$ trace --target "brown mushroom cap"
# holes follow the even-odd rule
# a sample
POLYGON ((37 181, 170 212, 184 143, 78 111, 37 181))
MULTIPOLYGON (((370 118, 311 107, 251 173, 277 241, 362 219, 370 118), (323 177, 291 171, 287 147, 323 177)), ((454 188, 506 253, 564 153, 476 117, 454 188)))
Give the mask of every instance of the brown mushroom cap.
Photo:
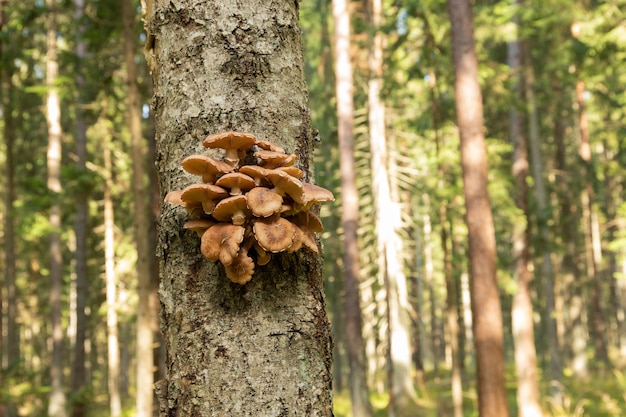
POLYGON ((268 169, 272 169, 283 166, 291 166, 296 161, 297 157, 295 154, 284 154, 284 153, 265 150, 254 152, 254 156, 260 159, 259 165, 268 169))
POLYGON ((292 244, 287 250, 288 253, 292 253, 302 248, 303 242, 303 232, 299 226, 295 224, 293 224, 294 228, 294 240, 292 244))
POLYGON ((181 164, 184 170, 191 174, 201 176, 204 183, 213 183, 217 177, 221 175, 232 171, 233 170, 232 166, 223 162, 204 155, 191 155, 184 159, 181 164))
POLYGON ((305 227, 300 227, 300 231, 301 230, 303 234, 303 238, 302 245, 303 246, 315 253, 319 253, 318 247, 313 232, 309 229, 305 227))
POLYGON ((265 187, 255 187, 246 194, 247 202, 248 206, 254 215, 258 217, 269 217, 281 211, 283 199, 280 195, 265 187))
POLYGON ((203 209, 206 214, 211 214, 218 201, 228 196, 228 192, 217 185, 201 183, 203 184, 193 184, 187 187, 183 190, 180 198, 186 204, 201 203, 203 209))
POLYGON ((196 232, 199 237, 203 236, 204 232, 216 224, 216 223, 208 219, 192 219, 187 221, 184 225, 184 229, 189 230, 196 232))
POLYGON ((250 190, 256 185, 254 179, 244 173, 238 172, 234 172, 223 175, 216 181, 216 185, 229 189, 231 195, 239 195, 246 191, 250 190))
POLYGON ((304 190, 304 194, 303 203, 306 205, 311 204, 315 202, 320 202, 333 201, 335 200, 334 196, 332 192, 322 187, 313 184, 307 183, 303 183, 304 190))
POLYGON ((282 153, 284 154, 285 152, 283 148, 271 142, 263 140, 256 140, 255 145, 264 150, 265 150, 282 153))
POLYGON ((240 157, 240 153, 242 154, 249 149, 255 144, 256 140, 255 136, 249 133, 237 132, 230 131, 214 134, 207 136, 203 142, 204 146, 208 148, 221 148, 225 150, 225 155, 224 159, 226 163, 235 168, 239 163, 240 157))
POLYGON ((292 245, 294 236, 293 226, 291 222, 281 217, 276 216, 269 218, 261 218, 256 220, 253 225, 254 235, 260 247, 267 251, 274 253, 284 251, 292 245))
POLYGON ((309 229, 314 232, 318 232, 318 233, 323 231, 323 225, 319 217, 313 213, 309 211, 304 211, 298 213, 292 217, 289 218, 293 223, 299 226, 303 226, 309 229))
POLYGON ((300 179, 303 175, 303 171, 298 168, 294 166, 282 166, 274 169, 285 172, 290 175, 296 178, 296 179, 300 179))
POLYGON ((212 215, 216 220, 224 222, 232 221, 233 224, 240 226, 244 224, 246 219, 251 218, 251 212, 247 205, 246 197, 242 195, 228 197, 222 200, 218 203, 213 211, 212 215))
POLYGON ((273 191, 281 195, 288 195, 296 202, 300 204, 304 204, 304 188, 302 182, 288 174, 284 172, 276 170, 273 170, 268 173, 268 178, 274 186, 273 191))
POLYGON ((254 263, 253 261, 244 250, 240 250, 231 264, 225 266, 226 276, 233 282, 243 285, 252 279, 254 271, 254 263))
POLYGON ((223 265, 230 265, 238 253, 240 245, 243 240, 245 229, 244 227, 235 225, 228 223, 218 223, 210 228, 202 235, 201 242, 201 252, 206 258, 212 261, 220 260, 223 265))
POLYGON ((184 202, 181 198, 183 191, 181 190, 175 190, 168 193, 165 197, 164 201, 166 202, 184 207, 187 211, 187 212, 193 216, 201 216, 204 212, 202 205, 199 201, 197 202, 184 202))
POLYGON ((249 176, 254 179, 256 186, 263 186, 271 184, 267 178, 267 174, 271 171, 265 168, 255 165, 245 165, 239 168, 239 172, 243 173, 249 176))

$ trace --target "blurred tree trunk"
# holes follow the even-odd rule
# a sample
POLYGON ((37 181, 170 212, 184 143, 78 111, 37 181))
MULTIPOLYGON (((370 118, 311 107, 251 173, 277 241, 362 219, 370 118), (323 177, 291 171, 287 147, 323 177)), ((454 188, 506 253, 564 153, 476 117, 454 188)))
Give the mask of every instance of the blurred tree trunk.
POLYGON ((153 413, 153 392, 154 340, 153 335, 158 314, 152 295, 152 280, 150 268, 149 237, 149 228, 150 218, 147 204, 150 189, 147 182, 146 167, 146 147, 144 141, 141 124, 141 111, 137 74, 136 55, 135 14, 129 0, 121 0, 122 21, 127 92, 127 117, 131 140, 133 171, 132 181, 133 185, 133 191, 135 242, 137 254, 137 262, 136 267, 138 296, 137 331, 137 383, 136 404, 138 417, 150 417, 153 413))
POLYGON ((602 253, 597 215, 594 205, 594 185, 595 175, 591 152, 589 128, 584 96, 585 84, 581 78, 576 81, 576 101, 579 115, 578 124, 580 137, 579 154, 582 160, 583 176, 584 183, 581 195, 581 202, 584 227, 585 247, 587 270, 587 281, 591 283, 591 318, 593 324, 590 328, 594 344, 595 359, 604 364, 609 364, 608 349, 606 345, 606 329, 601 306, 601 275, 600 268, 602 253))
POLYGON ((352 404, 352 416, 372 416, 365 366, 359 284, 360 280, 359 254, 357 233, 358 229, 359 205, 356 183, 356 174, 354 166, 354 120, 352 64, 350 54, 350 17, 347 0, 332 0, 335 36, 335 71, 339 145, 340 153, 341 197, 341 222, 343 230, 344 273, 345 339, 348 359, 350 396, 352 404))
MULTIPOLYGON (((524 127, 525 120, 518 108, 524 102, 521 41, 515 40, 508 43, 508 55, 507 59, 513 81, 512 93, 514 105, 510 112, 509 136, 514 148, 512 166, 512 173, 516 190, 515 203, 521 214, 514 226, 513 239, 514 275, 518 284, 517 291, 513 296, 512 319, 512 328, 514 347, 515 366, 517 377, 517 404, 519 417, 542 417, 538 382, 536 352, 534 340, 534 317, 531 294, 532 275, 529 267, 531 263, 529 247, 529 235, 530 213, 528 207, 529 188, 527 183, 528 169, 528 152, 524 127)), ((513 0, 513 6, 521 5, 521 0, 513 0)), ((519 30, 519 23, 515 20, 516 30, 519 30)))
MULTIPOLYGON (((253 279, 243 287, 226 279, 223 267, 201 257, 197 235, 183 229, 186 213, 178 207, 162 206, 158 251, 161 261, 160 297, 162 305, 162 326, 167 346, 167 375, 157 386, 161 415, 332 415, 331 368, 332 347, 329 324, 326 316, 320 255, 304 251, 276 254, 268 265, 257 266, 253 279)), ((201 141, 207 133, 234 130, 251 132, 261 139, 267 139, 298 155, 299 166, 305 173, 305 181, 310 179, 314 136, 308 112, 300 30, 298 26, 298 3, 286 0, 199 2, 184 0, 176 2, 147 3, 147 57, 153 75, 158 169, 162 193, 184 188, 191 181, 179 166, 183 159, 201 148, 201 141)))
POLYGON ((537 211, 537 225, 540 241, 537 252, 542 255, 541 268, 541 275, 543 279, 545 294, 545 324, 550 364, 550 384, 552 395, 557 397, 561 396, 562 365, 560 359, 559 345, 555 314, 554 276, 550 244, 548 195, 545 185, 540 143, 539 117, 535 95, 535 76, 530 52, 527 44, 523 44, 524 80, 524 92, 528 110, 529 126, 528 144, 530 155, 530 165, 535 188, 537 211))
POLYGON ((47 167, 47 186, 52 202, 49 211, 50 234, 49 251, 49 277, 50 287, 49 302, 51 315, 50 320, 52 333, 50 372, 51 387, 49 396, 48 413, 50 417, 63 417, 67 415, 65 408, 66 400, 63 382, 64 361, 63 344, 62 309, 62 290, 63 286, 62 267, 61 216, 61 208, 60 195, 62 190, 60 178, 62 147, 61 113, 59 94, 56 86, 58 75, 56 5, 55 0, 46 0, 46 6, 48 10, 47 23, 46 80, 47 91, 46 102, 46 114, 48 130, 47 167))
POLYGON ((104 240, 105 252, 105 279, 107 318, 107 364, 108 368, 107 381, 110 417, 121 417, 120 375, 120 361, 119 338, 117 310, 117 288, 115 266, 115 232, 114 209, 112 193, 113 181, 113 168, 111 150, 110 132, 106 132, 103 136, 103 154, 105 175, 104 204, 104 230, 105 236, 104 240))
POLYGON ((436 88, 436 77, 432 65, 429 74, 429 88, 430 92, 433 126, 435 138, 438 183, 437 188, 440 192, 440 198, 438 210, 440 226, 440 241, 443 257, 443 269, 446 288, 446 318, 452 367, 451 374, 451 386, 454 417, 463 417, 463 397, 461 367, 461 357, 459 347, 459 326, 457 310, 458 298, 456 281, 453 275, 452 256, 452 243, 447 231, 448 223, 448 200, 442 195, 445 185, 444 181, 447 168, 442 160, 441 151, 442 142, 439 133, 439 126, 437 114, 438 110, 436 88))
POLYGON ((477 372, 479 412, 480 417, 505 417, 509 416, 505 387, 502 314, 496 277, 496 259, 495 234, 492 213, 487 188, 487 157, 483 129, 483 113, 481 92, 478 82, 478 63, 474 47, 474 28, 471 6, 469 0, 448 0, 448 9, 452 27, 452 51, 455 75, 456 111, 461 143, 461 155, 466 213, 466 221, 468 229, 471 281, 471 294, 475 343, 477 362, 477 372))
MULTIPOLYGON (((3 305, 6 301, 6 345, 3 344, 3 337, 0 336, 0 372, 4 363, 2 356, 6 355, 6 361, 9 366, 13 366, 20 358, 20 350, 19 329, 17 319, 16 265, 15 242, 15 219, 14 204, 16 196, 15 178, 14 147, 15 138, 13 113, 14 109, 12 96, 14 89, 12 79, 13 69, 7 58, 2 68, 0 75, 1 106, 3 118, 3 136, 5 147, 5 154, 4 203, 5 207, 4 216, 4 281, 6 300, 2 296, 2 289, 0 285, 0 311, 5 312, 3 305)), ((5 10, 6 6, 5 1, 0 1, 0 32, 4 33, 5 27, 8 22, 8 16, 5 10)), ((0 42, 0 57, 9 53, 10 44, 4 40, 0 42)), ((3 323, 0 323, 0 334, 4 336, 3 323)), ((0 312, 0 318, 0 322, 4 321, 0 312)), ((0 376, 0 387, 2 380, 2 376, 0 376)))
POLYGON ((74 18, 77 25, 76 42, 75 48, 77 71, 75 82, 77 98, 75 103, 76 109, 76 163, 78 184, 76 194, 76 214, 74 230, 76 238, 75 267, 75 333, 71 371, 71 390, 75 395, 71 405, 71 417, 84 417, 86 412, 87 391, 85 348, 86 320, 85 310, 88 284, 87 249, 88 203, 89 186, 86 181, 87 172, 86 168, 87 154, 87 126, 83 113, 83 93, 85 86, 85 81, 82 71, 82 63, 86 57, 86 44, 83 38, 83 20, 85 4, 83 0, 74 0, 74 18))
POLYGON ((402 242, 397 232, 401 219, 399 202, 391 196, 390 170, 387 145, 384 104, 380 96, 382 88, 383 44, 383 35, 381 31, 382 19, 382 2, 378 0, 368 0, 368 19, 373 32, 373 37, 369 53, 369 62, 370 78, 368 83, 369 135, 371 156, 372 190, 376 215, 376 235, 378 242, 379 268, 386 282, 389 324, 388 322, 389 358, 391 362, 387 365, 391 376, 389 381, 390 401, 389 409, 395 409, 396 415, 404 415, 412 404, 415 397, 412 373, 412 361, 410 343, 410 319, 408 313, 409 305, 407 284, 402 262, 401 249, 402 242))

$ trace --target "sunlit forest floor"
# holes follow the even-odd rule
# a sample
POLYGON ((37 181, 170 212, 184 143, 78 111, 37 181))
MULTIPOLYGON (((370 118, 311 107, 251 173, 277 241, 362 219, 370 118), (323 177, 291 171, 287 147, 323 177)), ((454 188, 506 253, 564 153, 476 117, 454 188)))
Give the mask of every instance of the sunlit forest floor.
MULTIPOLYGON (((549 397, 549 386, 542 387, 544 417, 626 417, 626 374, 621 371, 615 371, 598 372, 587 380, 581 380, 577 378, 565 377, 563 383, 563 394, 562 401, 557 401, 549 397)), ((432 375, 425 375, 426 385, 425 389, 418 393, 418 401, 415 412, 415 417, 442 417, 453 416, 452 400, 449 375, 444 374, 445 370, 439 370, 443 375, 436 381, 432 380, 432 375)), ((464 384, 464 417, 478 417, 477 396, 474 388, 468 389, 473 383, 473 379, 468 379, 464 384)), ((335 417, 349 417, 351 409, 348 391, 334 394, 334 411, 335 417)), ((389 399, 387 394, 373 393, 370 398, 376 417, 386 417, 388 413, 387 408, 389 399)), ((515 377, 512 367, 507 370, 508 391, 511 417, 517 417, 515 394, 515 377)))
MULTIPOLYGON (((542 386, 542 402, 545 413, 544 417, 626 417, 626 372, 618 370, 596 372, 587 380, 564 376, 563 385, 563 398, 560 402, 550 398, 548 384, 542 386)), ((449 374, 445 369, 439 369, 440 376, 436 380, 431 373, 425 374, 423 388, 418 391, 414 417, 451 417, 453 413, 449 374)), ((26 383, 5 387, 6 394, 20 402, 16 404, 21 415, 38 416, 34 409, 41 409, 41 402, 47 393, 26 383)), ((474 376, 468 373, 464 385, 464 417, 478 417, 477 396, 474 387, 474 376)), ((334 416, 339 417, 351 417, 349 393, 345 391, 334 395, 334 416)), ((370 398, 376 417, 388 416, 387 408, 389 400, 387 393, 372 393, 370 398)), ((105 417, 110 415, 106 396, 93 397, 89 412, 89 417, 105 417)), ((509 367, 507 371, 507 385, 511 417, 517 417, 515 394, 515 376, 513 368, 509 367)), ((124 417, 135 416, 134 404, 127 404, 123 413, 124 417)))

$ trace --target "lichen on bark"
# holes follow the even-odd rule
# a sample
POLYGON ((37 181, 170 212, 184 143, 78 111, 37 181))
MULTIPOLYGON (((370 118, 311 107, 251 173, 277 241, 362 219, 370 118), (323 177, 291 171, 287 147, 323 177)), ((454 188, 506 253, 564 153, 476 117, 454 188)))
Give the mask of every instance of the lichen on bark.
MULTIPOLYGON (((331 383, 331 344, 329 324, 326 316, 320 256, 307 252, 274 255, 269 265, 257 266, 253 279, 243 287, 228 280, 221 265, 206 260, 199 252, 199 240, 195 233, 182 229, 188 214, 179 207, 164 205, 159 223, 161 270, 160 298, 162 306, 162 328, 167 344, 167 378, 157 384, 161 415, 210 416, 293 416, 332 416, 331 383)), ((298 164, 308 178, 314 132, 310 123, 303 72, 303 58, 296 1, 225 1, 170 0, 156 1, 153 11, 145 19, 152 43, 154 94, 153 107, 156 123, 157 161, 162 195, 196 181, 180 168, 180 162, 188 155, 205 152, 201 141, 207 134, 231 130, 250 132, 260 139, 269 140, 300 157, 298 164)))

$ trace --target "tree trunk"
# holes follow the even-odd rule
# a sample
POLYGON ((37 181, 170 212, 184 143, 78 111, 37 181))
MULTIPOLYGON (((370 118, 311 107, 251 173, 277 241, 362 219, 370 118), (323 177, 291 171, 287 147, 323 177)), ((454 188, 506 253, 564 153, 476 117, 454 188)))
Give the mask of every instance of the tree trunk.
POLYGON ((49 274, 50 286, 49 302, 51 315, 50 320, 52 335, 52 353, 50 367, 50 375, 51 385, 48 408, 49 417, 66 417, 65 405, 66 401, 63 382, 64 359, 63 348, 62 308, 62 288, 63 284, 62 273, 61 213, 60 194, 62 190, 60 176, 62 147, 61 142, 62 138, 60 106, 59 96, 56 85, 58 74, 56 7, 56 0, 47 0, 46 5, 48 9, 47 35, 46 72, 47 100, 46 109, 48 132, 47 167, 47 187, 52 199, 49 215, 49 221, 51 229, 49 246, 50 260, 49 274))
MULTIPOLYGON (((167 346, 167 376, 156 384, 161 415, 262 415, 266 416, 295 415, 332 416, 331 365, 332 347, 329 324, 326 316, 320 256, 304 251, 274 254, 270 263, 256 267, 252 280, 244 286, 229 282, 221 265, 208 261, 201 255, 197 235, 182 228, 189 215, 178 207, 164 204, 160 220, 158 253, 161 260, 161 279, 160 292, 162 326, 167 346)), ((162 1, 147 5, 147 52, 154 82, 154 107, 156 124, 157 162, 162 193, 185 188, 192 179, 179 168, 182 159, 202 149, 201 140, 209 133, 232 130, 252 132, 260 139, 269 140, 298 155, 299 166, 305 173, 304 181, 310 179, 314 135, 308 111, 297 3, 285 1, 248 1, 198 2, 183 0, 175 3, 162 1)))
POLYGON ((561 394, 562 366, 560 358, 558 335, 554 313, 555 309, 554 282, 554 277, 550 246, 550 236, 548 216, 548 197, 543 176, 543 166, 540 146, 539 117, 534 93, 535 85, 534 71, 532 65, 530 52, 524 44, 525 86, 526 103, 528 107, 529 129, 529 146, 531 166, 535 187, 537 209, 537 226, 540 239, 540 244, 538 252, 542 255, 541 270, 541 275, 543 279, 546 300, 545 304, 545 325, 548 342, 548 347, 550 362, 550 384, 552 395, 558 398, 561 394))
MULTIPOLYGON (((6 346, 3 342, 3 323, 0 323, 0 372, 4 363, 2 356, 6 355, 6 362, 11 368, 20 358, 19 329, 17 319, 16 263, 15 246, 15 217, 14 204, 16 196, 14 152, 14 141, 15 137, 14 126, 12 93, 14 89, 12 81, 13 70, 10 64, 6 63, 1 70, 0 77, 1 102, 3 118, 3 137, 5 145, 4 200, 5 209, 4 213, 4 277, 3 281, 6 299, 2 297, 2 289, 0 285, 0 312, 4 312, 3 303, 6 303, 6 346)), ((0 32, 8 22, 8 16, 5 11, 6 5, 5 1, 0 1, 0 32)), ((10 46, 6 39, 0 43, 0 56, 6 55, 10 46)), ((2 386, 2 376, 0 376, 0 386, 2 386)), ((5 322, 3 321, 0 313, 0 322, 5 322)))
POLYGON ((83 417, 86 412, 86 402, 88 398, 84 395, 88 391, 86 386, 85 351, 86 316, 85 311, 88 285, 87 280, 88 271, 87 260, 88 197, 89 189, 85 184, 87 153, 87 127, 83 112, 83 91, 85 87, 85 80, 82 74, 82 62, 86 57, 86 44, 82 38, 83 34, 82 21, 85 7, 84 0, 74 0, 74 17, 78 25, 76 39, 76 59, 78 71, 75 80, 77 94, 76 109, 76 145, 78 184, 76 195, 76 211, 75 226, 76 246, 75 259, 76 263, 75 280, 76 301, 75 308, 76 315, 74 348, 73 353, 71 377, 71 387, 72 393, 82 395, 76 395, 71 405, 71 417, 83 417))
POLYGON ((135 33, 134 29, 135 23, 134 14, 129 0, 121 0, 122 20, 127 92, 127 116, 131 139, 133 170, 133 190, 135 242, 137 254, 137 262, 136 267, 138 295, 137 334, 137 383, 136 404, 138 417, 151 417, 153 413, 153 364, 154 340, 153 336, 157 311, 153 306, 151 299, 152 278, 150 269, 149 238, 149 226, 150 218, 147 205, 149 192, 146 171, 145 145, 142 132, 139 93, 137 77, 135 33))
POLYGON ((582 159, 584 184, 581 195, 581 203, 585 234, 585 248, 587 264, 587 279, 591 284, 591 317, 593 324, 591 328, 596 359, 603 364, 608 364, 609 360, 605 337, 605 325, 600 304, 601 295, 600 276, 601 250, 599 233, 597 223, 598 222, 593 203, 594 195, 593 183, 595 175, 591 155, 590 137, 584 96, 585 84, 583 80, 579 79, 576 84, 576 99, 579 115, 579 121, 578 125, 580 136, 579 155, 582 159))
POLYGON ((115 228, 112 192, 113 182, 113 170, 109 137, 106 133, 103 140, 104 144, 103 149, 104 166, 106 174, 104 194, 104 230, 105 236, 104 240, 105 252, 105 280, 107 315, 107 344, 108 388, 110 417, 121 417, 120 375, 120 358, 117 310, 117 294, 115 264, 115 241, 114 232, 115 228))
POLYGON ((479 412, 480 417, 507 417, 509 413, 506 398, 503 347, 503 333, 502 316, 496 276, 496 261, 495 234, 490 202, 487 189, 487 157, 483 129, 483 115, 481 91, 478 82, 478 63, 474 47, 473 20, 471 6, 468 0, 448 0, 448 9, 452 26, 452 45, 455 76, 456 109, 461 145, 461 155, 466 213, 466 221, 468 229, 471 282, 470 281, 475 344, 477 361, 477 373, 479 412))
POLYGON ((341 222, 343 230, 345 327, 346 333, 345 339, 349 368, 349 384, 353 416, 372 416, 365 368, 359 286, 360 280, 359 254, 357 233, 358 229, 359 205, 354 164, 354 127, 353 84, 352 65, 350 57, 350 17, 347 0, 333 0, 333 15, 335 23, 335 69, 338 127, 338 134, 340 153, 341 193, 341 222))
POLYGON ((402 243, 398 233, 400 218, 400 204, 392 198, 389 168, 389 163, 385 125, 385 108, 380 96, 382 88, 383 40, 380 28, 382 21, 382 2, 378 0, 368 1, 370 25, 375 32, 369 56, 370 79, 368 83, 368 112, 370 141, 372 182, 372 191, 376 215, 376 234, 378 242, 379 266, 386 281, 388 309, 389 358, 391 362, 388 366, 392 377, 388 382, 392 400, 390 406, 399 415, 404 415, 413 404, 415 397, 413 379, 411 374, 412 362, 410 343, 410 319, 408 313, 409 304, 407 284, 402 261, 401 250, 402 243))
MULTIPOLYGON (((519 39, 508 43, 508 63, 514 81, 513 90, 513 95, 516 105, 510 111, 510 139, 514 147, 512 166, 512 173, 515 183, 516 194, 515 199, 516 206, 522 214, 514 226, 513 239, 514 275, 519 286, 513 298, 512 317, 512 329, 514 345, 515 366, 517 377, 517 401, 519 417, 543 417, 542 409, 541 411, 534 339, 533 309, 531 295, 531 287, 532 275, 529 267, 531 263, 529 248, 528 229, 530 222, 530 215, 528 207, 528 193, 529 189, 526 179, 528 172, 528 153, 524 128, 524 118, 517 109, 517 105, 523 103, 523 82, 521 62, 521 45, 519 39)), ((520 4, 520 0, 514 0, 512 5, 516 6, 520 4)))

